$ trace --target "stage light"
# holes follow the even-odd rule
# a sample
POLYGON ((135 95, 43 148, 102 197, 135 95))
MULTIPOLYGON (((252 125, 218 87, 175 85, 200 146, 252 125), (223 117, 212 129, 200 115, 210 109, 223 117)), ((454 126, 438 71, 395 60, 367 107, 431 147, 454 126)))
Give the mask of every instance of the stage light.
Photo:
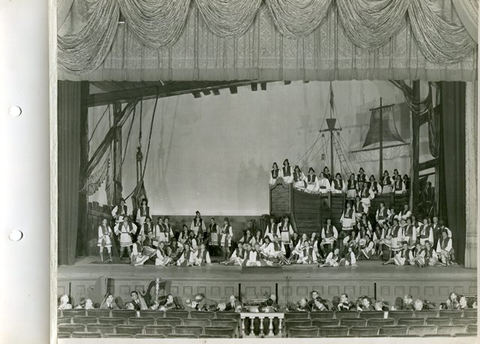
POLYGON ((237 90, 238 91, 236 86, 231 86, 230 88, 229 86, 230 93, 233 94, 237 94, 237 90))
POLYGON ((267 84, 265 83, 261 83, 261 89, 262 91, 266 91, 267 87, 267 84))
POLYGON ((195 99, 196 98, 200 98, 201 96, 200 92, 192 92, 192 93, 195 99))
POLYGON ((215 96, 220 95, 220 91, 217 89, 213 89, 212 91, 215 96))
POLYGON ((203 90, 202 93, 206 96, 210 95, 211 93, 211 91, 209 90, 203 90))
POLYGON ((257 91, 258 87, 257 83, 252 83, 251 86, 251 90, 253 91, 257 91))

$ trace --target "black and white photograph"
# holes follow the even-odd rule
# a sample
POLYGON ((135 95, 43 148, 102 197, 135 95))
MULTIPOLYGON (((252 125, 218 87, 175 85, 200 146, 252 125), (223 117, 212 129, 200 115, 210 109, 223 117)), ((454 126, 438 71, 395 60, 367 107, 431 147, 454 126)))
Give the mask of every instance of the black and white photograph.
POLYGON ((387 339, 421 337, 428 344, 448 337, 453 342, 475 342, 477 334, 478 92, 478 0, 60 0, 56 2, 56 112, 53 116, 55 196, 52 204, 56 228, 53 236, 56 302, 51 329, 60 344, 78 339, 165 339, 282 339, 292 343, 297 338, 387 339))

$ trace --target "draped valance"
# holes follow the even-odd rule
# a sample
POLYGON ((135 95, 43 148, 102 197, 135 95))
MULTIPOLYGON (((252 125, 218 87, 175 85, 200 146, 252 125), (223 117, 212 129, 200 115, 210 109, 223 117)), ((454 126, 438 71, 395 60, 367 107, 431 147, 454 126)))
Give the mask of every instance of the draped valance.
POLYGON ((456 4, 449 0, 172 0, 63 0, 57 10, 59 78, 71 80, 111 80, 124 81, 184 80, 281 79, 297 80, 371 79, 476 80, 477 43, 471 35, 477 24, 470 12, 478 6, 477 0, 468 0, 468 6, 456 4))

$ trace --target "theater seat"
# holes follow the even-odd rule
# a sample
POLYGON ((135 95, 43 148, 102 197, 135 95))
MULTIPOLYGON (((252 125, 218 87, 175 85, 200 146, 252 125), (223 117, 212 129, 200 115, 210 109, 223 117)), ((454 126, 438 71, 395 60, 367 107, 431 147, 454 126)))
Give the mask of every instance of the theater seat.
POLYGON ((384 316, 384 313, 386 312, 380 311, 361 311, 363 312, 359 312, 360 319, 361 318, 368 319, 377 318, 375 319, 382 318, 383 320, 384 316))
POLYGON ((198 337, 200 338, 221 338, 226 339, 230 338, 229 336, 219 335, 211 335, 203 334, 198 337))
POLYGON ((144 311, 140 311, 140 317, 144 317, 157 319, 158 318, 163 318, 165 317, 165 313, 164 311, 152 310, 142 310, 144 311))
POLYGON ((425 310, 423 311, 419 311, 414 313, 414 316, 417 318, 422 318, 426 319, 427 318, 434 318, 438 316, 438 312, 436 311, 425 310))
POLYGON ((206 335, 214 335, 227 336, 230 338, 234 338, 235 330, 232 328, 226 327, 222 327, 208 326, 204 328, 204 330, 206 335))
POLYGON ((339 311, 335 312, 335 317, 336 319, 351 318, 358 318, 359 316, 357 311, 339 311))
POLYGON ((203 327, 197 326, 176 326, 175 329, 175 334, 184 334, 189 335, 198 336, 203 333, 203 327))
POLYGON ((57 320, 57 324, 71 323, 71 317, 58 317, 57 320))
POLYGON ((454 337, 476 337, 476 333, 458 333, 460 334, 455 334, 454 337))
POLYGON ((320 337, 333 336, 347 336, 349 328, 346 326, 327 326, 319 328, 319 335, 320 337))
POLYGON ((462 317, 463 311, 459 310, 439 310, 439 317, 457 318, 458 318, 462 317))
POLYGON ((466 326, 464 325, 455 325, 451 326, 438 326, 437 329, 437 334, 448 335, 452 336, 453 335, 463 333, 467 332, 466 331, 466 326))
POLYGON ((97 317, 91 316, 75 316, 73 317, 72 318, 72 322, 76 324, 93 324, 98 323, 98 321, 97 317))
POLYGON ((366 325, 367 320, 366 319, 358 318, 345 318, 340 320, 340 324, 341 326, 356 327, 365 327, 366 325))
POLYGON ((165 335, 157 334, 138 334, 134 336, 136 337, 134 338, 139 339, 163 339, 167 337, 165 335))
POLYGON ((128 334, 132 335, 141 334, 143 330, 143 327, 141 326, 129 325, 118 325, 114 327, 117 334, 128 334))
POLYGON ((395 320, 390 318, 384 319, 378 319, 372 318, 374 319, 369 319, 367 322, 367 326, 374 327, 390 326, 394 325, 395 321, 395 320))
POLYGON ((200 327, 210 326, 211 324, 211 323, 210 319, 183 319, 183 324, 186 326, 202 326, 200 327))
POLYGON ((386 325, 388 326, 384 326, 380 327, 379 332, 380 335, 388 336, 397 335, 406 335, 407 333, 408 327, 404 325, 403 326, 395 325, 397 326, 392 326, 386 325))
POLYGON ((93 332, 74 332, 71 334, 71 338, 102 338, 102 334, 101 333, 93 332))
POLYGON ((473 325, 477 324, 477 318, 471 317, 472 318, 466 317, 464 318, 452 318, 451 320, 451 324, 454 325, 468 325, 472 324, 473 325))
POLYGON ((167 338, 183 338, 187 339, 188 338, 197 338, 197 336, 188 334, 169 334, 168 336, 167 334, 167 338))
POLYGON ((136 317, 136 311, 134 310, 113 310, 111 311, 112 317, 120 317, 126 319, 133 317, 136 317))
POLYGON ((178 318, 157 318, 156 321, 157 325, 166 326, 166 325, 175 326, 179 326, 183 324, 182 321, 182 319, 178 318))
POLYGON ((379 331, 378 327, 351 327, 349 331, 348 335, 352 337, 366 337, 373 336, 377 335, 379 331))
POLYGON ((477 318, 478 316, 477 309, 466 309, 464 310, 463 311, 463 317, 468 318, 477 318))
POLYGON ((293 338, 311 338, 318 337, 319 328, 318 327, 306 326, 294 326, 290 328, 289 329, 287 333, 288 337, 293 338))
POLYGON ((63 317, 83 316, 86 316, 86 311, 83 309, 72 309, 68 310, 64 310, 62 311, 63 317))
POLYGON ((94 308, 96 309, 91 309, 87 310, 87 315, 89 316, 102 317, 110 317, 110 313, 111 313, 110 309, 106 309, 94 308))
POLYGON ((241 313, 233 312, 216 312, 216 318, 219 319, 232 319, 238 322, 239 322, 241 317, 240 314, 241 313))
POLYGON ((338 319, 316 319, 312 321, 312 326, 320 327, 331 326, 338 326, 340 322, 340 320, 338 319))
POLYGON ((451 321, 451 319, 449 318, 439 317, 437 318, 427 318, 426 317, 425 322, 427 325, 446 326, 450 325, 451 321))
POLYGON ((135 338, 134 335, 129 334, 125 333, 119 333, 121 334, 116 333, 114 334, 108 334, 104 335, 104 338, 135 338))
POLYGON ((59 332, 58 331, 57 336, 58 339, 63 338, 70 338, 70 336, 71 334, 67 332, 59 332))
POLYGON ((105 324, 88 324, 87 327, 87 331, 90 332, 97 332, 103 334, 103 335, 112 333, 116 332, 114 331, 114 327, 113 325, 105 324))
POLYGON ((167 335, 173 333, 173 326, 168 325, 164 326, 154 325, 149 325, 145 326, 145 334, 156 334, 167 335))
POLYGON ((310 319, 288 319, 290 320, 285 320, 284 323, 285 331, 288 333, 289 328, 295 326, 311 326, 311 322, 312 323, 310 319))
POLYGON ((388 314, 388 318, 392 318, 396 320, 397 324, 399 319, 410 318, 411 318, 414 316, 414 312, 412 311, 389 311, 388 314))
POLYGON ((138 317, 133 317, 128 319, 128 323, 131 325, 136 325, 140 326, 153 325, 155 324, 155 319, 151 317, 144 317, 136 318, 138 317))
POLYGON ((165 312, 165 317, 174 318, 178 318, 185 319, 189 317, 189 312, 185 310, 169 310, 165 312))
POLYGON ((423 335, 430 334, 436 334, 437 328, 435 325, 428 325, 418 326, 412 325, 414 326, 409 326, 408 333, 410 335, 425 336, 423 335))
POLYGON ((334 317, 334 312, 332 311, 318 311, 314 312, 311 312, 310 315, 310 319, 314 320, 315 319, 333 319, 334 317))
POLYGON ((221 318, 223 319, 212 319, 210 320, 211 324, 211 326, 220 327, 228 327, 237 328, 239 324, 237 320, 235 319, 225 319, 221 318))
POLYGON ((476 335, 477 331, 477 326, 476 324, 474 325, 467 325, 466 332, 469 333, 475 333, 476 335))
POLYGON ((295 311, 293 312, 287 312, 284 314, 284 318, 285 320, 298 319, 308 319, 309 317, 309 313, 307 312, 301 312, 295 311))
POLYGON ((126 320, 126 319, 119 317, 99 317, 98 320, 99 323, 102 324, 120 325, 125 324, 126 320))
POLYGON ((212 319, 215 317, 215 313, 214 312, 198 311, 191 311, 190 314, 190 318, 195 319, 199 319, 197 318, 204 319, 212 319))
POLYGON ((58 332, 62 332, 71 334, 73 332, 84 332, 85 330, 85 325, 83 324, 59 324, 58 327, 58 332))
POLYGON ((397 324, 400 325, 415 326, 419 326, 424 325, 425 319, 421 318, 401 318, 400 320, 399 318, 397 324))

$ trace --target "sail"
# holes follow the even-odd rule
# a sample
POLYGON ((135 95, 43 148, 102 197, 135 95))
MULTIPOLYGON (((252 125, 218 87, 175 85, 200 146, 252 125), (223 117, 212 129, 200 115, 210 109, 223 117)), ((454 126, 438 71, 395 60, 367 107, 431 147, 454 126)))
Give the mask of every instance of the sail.
MULTIPOLYGON (((405 141, 400 135, 397 129, 393 115, 394 106, 390 106, 382 109, 383 128, 382 129, 383 137, 383 142, 398 142, 405 143, 405 141)), ((376 143, 380 143, 380 109, 371 109, 371 114, 369 130, 364 141, 363 148, 376 143)))

